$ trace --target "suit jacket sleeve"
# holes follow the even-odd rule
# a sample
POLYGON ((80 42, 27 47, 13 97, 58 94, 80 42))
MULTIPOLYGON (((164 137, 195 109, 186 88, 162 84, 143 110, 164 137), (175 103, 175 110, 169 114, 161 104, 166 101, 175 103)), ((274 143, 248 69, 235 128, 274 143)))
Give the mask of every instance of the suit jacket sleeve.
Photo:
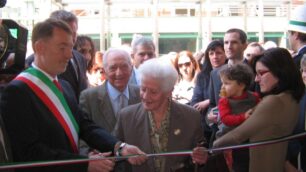
POLYGON ((204 83, 205 81, 203 77, 203 72, 202 72, 197 75, 197 77, 195 87, 193 93, 192 99, 191 100, 191 104, 192 106, 197 103, 205 100, 203 95, 204 89, 204 83))
POLYGON ((69 95, 73 95, 73 93, 70 88, 69 90, 70 85, 67 82, 63 81, 62 83, 64 90, 64 94, 72 112, 75 116, 80 128, 80 137, 91 147, 97 149, 102 152, 111 151, 113 151, 115 145, 118 140, 108 132, 104 129, 100 127, 96 124, 89 118, 87 113, 82 110, 78 105, 76 101, 76 98, 74 97, 69 98, 69 95))
POLYGON ((276 125, 276 124, 280 117, 279 114, 281 114, 286 111, 287 106, 280 99, 270 96, 272 97, 268 96, 266 98, 261 101, 255 109, 252 115, 246 121, 236 128, 215 141, 214 143, 214 147, 227 146, 237 144, 239 144, 254 136, 255 134, 260 133, 264 133, 263 131, 272 126, 276 125))

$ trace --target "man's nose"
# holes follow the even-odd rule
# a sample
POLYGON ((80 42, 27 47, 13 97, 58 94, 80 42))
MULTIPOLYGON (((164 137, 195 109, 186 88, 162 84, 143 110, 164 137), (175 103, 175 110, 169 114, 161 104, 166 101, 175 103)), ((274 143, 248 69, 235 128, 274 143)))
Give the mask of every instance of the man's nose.
POLYGON ((120 75, 122 72, 122 70, 118 67, 116 70, 115 74, 118 75, 120 75))

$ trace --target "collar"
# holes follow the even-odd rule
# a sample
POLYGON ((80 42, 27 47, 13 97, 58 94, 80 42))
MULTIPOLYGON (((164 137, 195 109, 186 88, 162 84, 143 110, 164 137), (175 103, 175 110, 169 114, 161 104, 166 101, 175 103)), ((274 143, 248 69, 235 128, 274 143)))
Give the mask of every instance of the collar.
POLYGON ((110 84, 110 82, 106 81, 107 90, 109 95, 112 100, 114 100, 122 93, 124 94, 127 99, 129 99, 128 84, 126 87, 123 92, 118 91, 117 89, 110 84))
POLYGON ((301 46, 297 52, 297 54, 300 54, 300 51, 302 51, 302 49, 306 48, 306 45, 303 45, 302 48, 301 46))
POLYGON ((57 75, 54 79, 51 75, 50 75, 37 66, 33 63, 32 62, 32 67, 40 71, 48 77, 51 81, 55 80, 58 81, 57 75))

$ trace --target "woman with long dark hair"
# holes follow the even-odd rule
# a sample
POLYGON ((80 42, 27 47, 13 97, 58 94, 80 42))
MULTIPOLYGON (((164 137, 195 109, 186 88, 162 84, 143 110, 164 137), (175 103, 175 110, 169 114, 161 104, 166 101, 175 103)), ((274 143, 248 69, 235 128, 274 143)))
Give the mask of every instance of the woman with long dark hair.
MULTIPOLYGON (((259 84, 263 99, 255 108, 250 117, 246 121, 236 128, 215 141, 214 143, 214 147, 218 147, 239 144, 249 139, 251 142, 255 142, 278 138, 291 134, 298 120, 299 102, 303 95, 305 87, 302 80, 301 74, 294 63, 290 54, 285 48, 273 48, 264 52, 263 55, 255 57, 255 66, 256 74, 255 81, 259 84)), ((283 142, 274 144, 250 148, 250 157, 249 172, 260 172, 284 171, 284 166, 287 150, 288 142, 283 142)))

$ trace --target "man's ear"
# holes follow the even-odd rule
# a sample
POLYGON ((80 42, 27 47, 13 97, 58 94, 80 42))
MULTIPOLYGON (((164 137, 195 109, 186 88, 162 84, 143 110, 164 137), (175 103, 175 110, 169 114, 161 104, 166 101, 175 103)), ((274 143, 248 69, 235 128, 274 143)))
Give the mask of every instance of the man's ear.
POLYGON ((131 53, 130 55, 132 64, 134 64, 134 53, 131 53))
POLYGON ((248 42, 247 42, 245 43, 244 44, 244 49, 245 51, 248 45, 248 42))
POLYGON ((34 45, 34 51, 36 54, 40 54, 44 52, 45 46, 44 42, 41 40, 39 40, 35 42, 34 45))

